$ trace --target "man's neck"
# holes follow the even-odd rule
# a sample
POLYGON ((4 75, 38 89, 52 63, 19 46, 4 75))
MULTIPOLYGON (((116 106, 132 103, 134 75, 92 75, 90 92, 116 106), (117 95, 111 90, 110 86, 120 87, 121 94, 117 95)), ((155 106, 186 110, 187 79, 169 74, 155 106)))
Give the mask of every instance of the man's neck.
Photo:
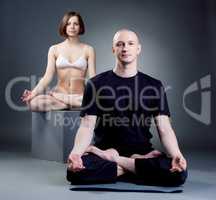
POLYGON ((125 78, 128 77, 132 77, 136 75, 138 71, 137 68, 137 63, 135 62, 128 64, 123 64, 119 62, 116 62, 116 64, 113 70, 113 72, 117 74, 118 76, 125 77, 125 78))

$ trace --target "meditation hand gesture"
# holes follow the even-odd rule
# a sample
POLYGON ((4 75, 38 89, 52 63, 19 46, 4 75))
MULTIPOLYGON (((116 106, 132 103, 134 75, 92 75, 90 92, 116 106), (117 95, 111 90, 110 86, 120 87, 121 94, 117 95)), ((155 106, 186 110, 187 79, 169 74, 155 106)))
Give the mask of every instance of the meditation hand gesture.
POLYGON ((82 170, 86 168, 83 166, 82 158, 81 160, 81 155, 72 153, 69 155, 68 162, 68 168, 70 171, 77 172, 82 170))
POLYGON ((21 98, 22 101, 28 103, 33 97, 32 96, 32 92, 29 90, 25 90, 22 95, 21 98))
POLYGON ((176 156, 172 158, 172 168, 169 170, 172 172, 177 172, 175 171, 180 172, 187 169, 187 163, 184 157, 182 156, 176 156))

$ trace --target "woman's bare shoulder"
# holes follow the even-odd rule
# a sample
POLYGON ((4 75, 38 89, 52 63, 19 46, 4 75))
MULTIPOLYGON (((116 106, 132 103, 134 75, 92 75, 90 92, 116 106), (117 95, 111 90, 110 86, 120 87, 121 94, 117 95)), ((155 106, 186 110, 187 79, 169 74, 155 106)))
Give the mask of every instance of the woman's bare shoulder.
POLYGON ((59 49, 60 49, 64 46, 64 42, 59 42, 61 43, 58 43, 51 45, 49 49, 56 55, 58 55, 59 49))
POLYGON ((91 45, 86 43, 82 43, 84 47, 85 48, 89 50, 94 49, 92 45, 91 47, 91 45))
POLYGON ((90 45, 85 43, 83 43, 83 47, 85 50, 87 54, 89 54, 93 52, 94 52, 94 48, 90 45))

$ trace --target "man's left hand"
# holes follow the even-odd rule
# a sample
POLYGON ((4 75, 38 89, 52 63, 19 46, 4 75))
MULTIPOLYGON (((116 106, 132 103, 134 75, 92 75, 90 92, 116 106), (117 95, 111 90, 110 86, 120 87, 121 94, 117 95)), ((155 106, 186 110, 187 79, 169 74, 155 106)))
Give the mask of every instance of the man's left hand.
POLYGON ((185 159, 181 154, 180 156, 176 156, 172 158, 172 168, 169 170, 172 172, 177 172, 175 171, 180 172, 187 169, 187 163, 185 159))

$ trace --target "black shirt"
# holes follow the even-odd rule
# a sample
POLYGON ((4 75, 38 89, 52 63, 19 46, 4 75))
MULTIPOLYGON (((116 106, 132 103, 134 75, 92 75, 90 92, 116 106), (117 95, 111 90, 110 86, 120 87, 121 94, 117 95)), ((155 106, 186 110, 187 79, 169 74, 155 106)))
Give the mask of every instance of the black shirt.
POLYGON ((94 141, 96 146, 102 149, 113 148, 117 149, 120 155, 130 155, 134 153, 138 153, 142 154, 147 153, 153 149, 150 140, 152 136, 149 129, 150 129, 152 118, 158 115, 170 115, 165 91, 162 82, 138 71, 135 76, 126 78, 119 76, 110 70, 97 75, 89 80, 85 88, 80 116, 82 117, 86 115, 96 115, 97 119, 95 129, 95 136, 94 141))

